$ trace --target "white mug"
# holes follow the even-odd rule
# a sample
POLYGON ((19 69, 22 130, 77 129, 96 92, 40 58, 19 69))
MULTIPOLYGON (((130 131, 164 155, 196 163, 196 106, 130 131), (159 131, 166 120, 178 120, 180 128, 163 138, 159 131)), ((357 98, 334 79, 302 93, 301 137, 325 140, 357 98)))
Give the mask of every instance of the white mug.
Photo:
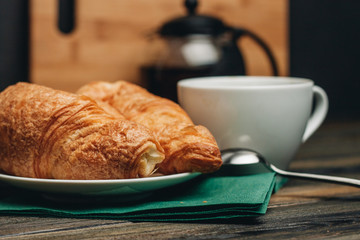
POLYGON ((276 166, 283 168, 287 168, 302 142, 303 143, 315 132, 325 119, 328 108, 328 99, 324 90, 316 85, 309 79, 286 77, 234 76, 224 76, 220 77, 202 77, 182 80, 178 82, 178 101, 195 123, 207 127, 214 136, 221 150, 233 148, 243 148, 255 150, 276 166), (313 98, 315 98, 315 104, 312 112, 313 98))

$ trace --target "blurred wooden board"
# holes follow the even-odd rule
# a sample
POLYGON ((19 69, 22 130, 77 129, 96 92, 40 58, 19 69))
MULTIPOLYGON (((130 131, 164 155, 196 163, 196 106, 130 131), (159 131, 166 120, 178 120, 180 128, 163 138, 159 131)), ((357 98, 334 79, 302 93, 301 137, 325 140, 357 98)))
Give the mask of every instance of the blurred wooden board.
MULTIPOLYGON (((55 88, 70 91, 75 91, 82 85, 90 81, 99 80, 115 81, 121 79, 143 84, 140 79, 139 68, 145 61, 147 46, 150 44, 145 36, 169 19, 186 14, 181 0, 159 0, 155 1, 137 0, 129 1, 107 0, 102 1, 90 0, 77 0, 76 21, 75 31, 67 35, 61 33, 57 27, 57 0, 31 0, 31 81, 55 88)), ((201 0, 197 11, 201 14, 206 14, 221 18, 227 24, 246 28, 256 33, 270 45, 278 62, 281 75, 288 75, 288 39, 287 0, 276 0, 272 1, 260 0, 201 0)), ((268 62, 261 49, 247 38, 239 42, 247 62, 249 75, 271 75, 271 70, 268 62)))

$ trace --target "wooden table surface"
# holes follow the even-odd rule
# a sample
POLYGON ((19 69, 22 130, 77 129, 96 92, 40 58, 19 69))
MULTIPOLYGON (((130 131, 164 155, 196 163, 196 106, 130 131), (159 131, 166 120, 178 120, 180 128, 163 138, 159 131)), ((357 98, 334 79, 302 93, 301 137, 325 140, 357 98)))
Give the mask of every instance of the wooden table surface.
MULTIPOLYGON (((114 220, 79 219, 46 217, 16 216, 0 216, 0 239, 138 239, 256 239, 320 239, 328 239, 332 238, 345 239, 360 239, 360 188, 310 181, 291 179, 281 190, 272 196, 268 211, 265 215, 251 220, 247 220, 241 223, 211 224, 144 222, 133 223, 128 221, 114 220)), ((360 121, 346 122, 326 122, 300 149, 290 168, 293 170, 332 175, 351 177, 360 179, 360 121)))

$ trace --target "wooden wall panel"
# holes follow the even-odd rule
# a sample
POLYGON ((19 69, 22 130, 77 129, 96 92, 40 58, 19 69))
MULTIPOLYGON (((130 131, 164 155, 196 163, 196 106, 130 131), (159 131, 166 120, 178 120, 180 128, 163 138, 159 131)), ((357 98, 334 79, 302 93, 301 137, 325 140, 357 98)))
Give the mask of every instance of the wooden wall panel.
MULTIPOLYGON (((154 1, 142 0, 127 1, 123 0, 77 0, 76 25, 75 31, 67 36, 57 30, 57 0, 31 0, 31 81, 37 83, 64 90, 74 91, 83 84, 96 80, 105 80, 112 81, 123 79, 142 84, 139 75, 139 67, 144 61, 148 41, 146 35, 171 18, 185 14, 182 0, 158 0, 154 1)), ((198 8, 199 13, 212 15, 223 19, 226 23, 247 28, 255 32, 268 43, 273 50, 279 65, 281 75, 288 75, 288 39, 287 0, 201 0, 198 8)), ((247 39, 243 39, 239 44, 242 48, 247 62, 249 75, 267 75, 272 74, 265 56, 258 46, 247 39)))

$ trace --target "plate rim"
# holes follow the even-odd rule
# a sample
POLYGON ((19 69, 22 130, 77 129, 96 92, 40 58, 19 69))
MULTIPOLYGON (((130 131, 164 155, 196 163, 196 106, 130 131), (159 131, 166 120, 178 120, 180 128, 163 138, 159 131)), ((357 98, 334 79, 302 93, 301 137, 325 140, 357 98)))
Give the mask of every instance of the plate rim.
POLYGON ((82 180, 60 179, 54 179, 40 178, 22 177, 8 174, 4 173, 0 173, 0 181, 6 181, 4 180, 13 181, 24 182, 43 183, 66 184, 104 184, 109 183, 113 184, 120 183, 126 184, 146 182, 165 180, 167 179, 170 180, 194 175, 200 175, 200 172, 186 172, 184 173, 180 173, 168 175, 156 176, 151 176, 142 178, 120 179, 108 179, 86 180, 82 180))
POLYGON ((119 179, 97 180, 78 180, 56 179, 45 179, 25 177, 21 177, 0 173, 0 182, 3 182, 12 186, 38 192, 46 195, 88 197, 102 197, 111 195, 114 196, 125 196, 126 199, 132 199, 131 196, 137 196, 146 195, 155 191, 182 183, 198 177, 202 173, 196 172, 186 172, 188 173, 183 173, 168 175, 131 179, 119 179))

